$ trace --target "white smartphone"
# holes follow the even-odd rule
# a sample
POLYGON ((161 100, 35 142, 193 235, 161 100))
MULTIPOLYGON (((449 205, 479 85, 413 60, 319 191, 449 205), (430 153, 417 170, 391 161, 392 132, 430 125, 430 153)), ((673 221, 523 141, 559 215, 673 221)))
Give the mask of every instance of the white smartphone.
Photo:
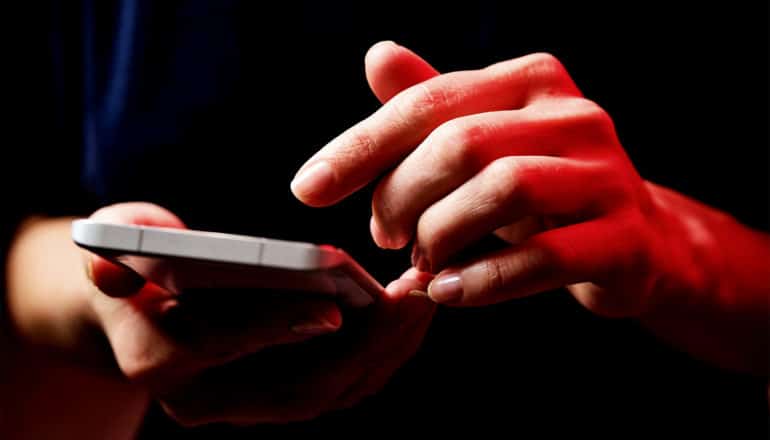
POLYGON ((351 307, 363 307, 373 302, 383 291, 383 287, 344 251, 331 246, 239 235, 190 230, 106 223, 83 219, 72 222, 72 239, 79 246, 132 269, 145 278, 165 288, 178 293, 190 288, 246 288, 291 290, 332 295, 351 307))

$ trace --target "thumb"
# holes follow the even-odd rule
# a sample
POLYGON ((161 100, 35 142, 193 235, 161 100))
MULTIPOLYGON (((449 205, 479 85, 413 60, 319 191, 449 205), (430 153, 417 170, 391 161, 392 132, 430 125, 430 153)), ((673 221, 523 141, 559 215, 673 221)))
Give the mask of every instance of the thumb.
POLYGON ((366 54, 365 63, 366 76, 370 87, 379 100, 384 103, 403 90, 440 74, 432 66, 412 51, 391 41, 382 41, 372 46, 366 54))
MULTIPOLYGON (((185 228, 184 223, 175 215, 166 209, 154 204, 141 202, 131 202, 112 205, 99 209, 91 215, 90 219, 108 223, 153 226, 176 228, 185 228)), ((145 284, 146 280, 128 267, 91 253, 86 253, 86 266, 89 277, 97 288, 104 293, 111 296, 129 296, 139 291, 145 284)))

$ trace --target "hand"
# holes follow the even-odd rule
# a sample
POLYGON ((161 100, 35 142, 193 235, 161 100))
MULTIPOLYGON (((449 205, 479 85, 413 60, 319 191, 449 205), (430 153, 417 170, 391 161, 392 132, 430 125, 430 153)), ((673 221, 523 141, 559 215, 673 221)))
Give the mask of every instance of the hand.
POLYGON ((386 103, 376 112, 340 135, 319 151, 300 170, 292 185, 293 193, 306 204, 320 206, 332 205, 383 174, 372 200, 371 234, 382 248, 403 248, 413 239, 413 264, 417 269, 438 274, 428 289, 431 298, 440 303, 464 306, 495 303, 566 285, 579 301, 595 313, 613 316, 639 316, 655 300, 652 295, 665 286, 701 286, 707 279, 683 244, 683 224, 663 207, 661 190, 641 179, 624 152, 607 112, 583 97, 560 62, 549 54, 536 54, 499 63, 480 70, 437 74, 426 62, 404 48, 386 42, 375 47, 368 58, 367 73, 372 90, 386 103), (452 261, 459 252, 488 234, 494 234, 511 244, 507 248, 462 263, 452 261), (398 70, 406 82, 397 86, 385 71, 398 70))
MULTIPOLYGON (((414 353, 430 321, 433 307, 424 300, 407 307, 411 301, 393 297, 382 298, 374 307, 360 332, 365 335, 352 341, 342 336, 308 345, 296 344, 318 335, 337 331, 343 322, 341 312, 332 301, 305 297, 301 299, 281 293, 255 292, 235 293, 206 291, 177 296, 141 279, 135 274, 100 257, 88 254, 91 279, 102 293, 93 295, 92 306, 109 341, 120 369, 130 380, 144 384, 174 418, 187 425, 215 422, 246 424, 298 420, 314 417, 324 412, 349 406, 382 387, 393 372, 414 353), (283 344, 294 344, 283 351, 258 354, 262 349, 283 344)), ((175 216, 159 207, 146 204, 122 204, 97 211, 91 218, 103 221, 171 227, 185 227, 175 216)), ((413 288, 426 288, 420 274, 406 274, 413 288)))
MULTIPOLYGON (((187 292, 177 296, 98 256, 78 249, 70 239, 70 219, 34 220, 21 229, 9 257, 9 314, 21 337, 32 345, 51 347, 74 357, 80 367, 108 367, 117 383, 128 382, 142 397, 146 389, 151 397, 158 398, 170 414, 187 425, 218 421, 238 423, 279 422, 301 419, 351 405, 382 387, 390 375, 414 353, 429 323, 435 306, 421 298, 382 297, 372 308, 348 316, 363 314, 360 324, 348 323, 343 334, 318 339, 311 344, 303 341, 341 329, 342 314, 334 302, 309 295, 300 297, 282 292, 232 290, 187 292)), ((147 203, 130 203, 110 206, 95 212, 92 218, 100 221, 181 228, 185 225, 167 210, 147 203)), ((428 282, 422 274, 411 273, 399 285, 424 290, 428 282)), ((103 384, 93 390, 83 389, 84 395, 103 392, 103 384)))
MULTIPOLYGON (((191 425, 212 422, 226 422, 241 425, 269 422, 288 422, 312 419, 323 413, 350 407, 382 388, 397 369, 409 359, 419 347, 435 310, 435 304, 420 297, 412 296, 386 296, 372 306, 352 313, 352 317, 338 333, 301 344, 278 347, 246 357, 220 368, 214 368, 204 372, 182 386, 160 397, 165 410, 184 425, 191 425)), ((412 269, 394 283, 403 291, 425 289, 430 279, 428 275, 412 269)))

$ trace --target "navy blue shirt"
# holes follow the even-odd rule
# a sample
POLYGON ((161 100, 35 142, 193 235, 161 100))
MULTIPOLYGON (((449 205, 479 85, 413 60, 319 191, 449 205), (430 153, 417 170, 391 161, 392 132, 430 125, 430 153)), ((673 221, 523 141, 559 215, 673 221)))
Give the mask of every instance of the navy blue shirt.
MULTIPOLYGON (((377 250, 368 238, 370 187, 336 207, 320 210, 304 207, 291 196, 288 184, 297 168, 327 141, 378 107, 363 78, 363 57, 368 46, 381 39, 392 39, 417 51, 442 71, 473 68, 535 51, 550 51, 562 60, 585 94, 613 114, 623 144, 644 176, 716 205, 757 227, 767 226, 767 40, 745 22, 766 21, 767 13, 701 7, 697 9, 609 7, 600 11, 575 6, 479 1, 457 6, 442 2, 395 1, 373 6, 350 1, 279 4, 227 0, 165 2, 84 0, 78 3, 52 2, 35 43, 40 72, 25 79, 40 110, 34 117, 33 149, 16 153, 31 162, 43 155, 54 162, 39 169, 40 183, 29 187, 25 209, 71 213, 119 201, 148 200, 170 208, 192 227, 329 243, 345 248, 384 283, 406 268, 408 255, 377 250), (741 22, 740 28, 724 35, 714 23, 741 22)), ((410 430, 492 432, 515 436, 523 430, 569 435, 653 431, 669 424, 679 433, 766 429, 765 385, 745 376, 722 372, 663 345, 631 321, 599 319, 586 312, 563 290, 492 307, 469 310, 440 310, 419 354, 399 371, 389 387, 356 408, 291 426, 238 429, 209 427, 191 431, 192 435, 275 433, 366 433, 375 429, 407 434, 410 430)), ((177 430, 155 411, 144 430, 146 435, 177 430)))

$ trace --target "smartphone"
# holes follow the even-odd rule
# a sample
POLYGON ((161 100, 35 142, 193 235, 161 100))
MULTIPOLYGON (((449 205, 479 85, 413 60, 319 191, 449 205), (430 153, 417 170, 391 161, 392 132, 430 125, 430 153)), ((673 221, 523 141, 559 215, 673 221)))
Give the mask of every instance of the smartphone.
POLYGON ((328 295, 351 307, 363 307, 372 303, 385 289, 343 250, 327 245, 203 231, 106 223, 85 219, 72 222, 72 239, 79 246, 133 270, 146 279, 176 293, 182 293, 185 289, 220 288, 245 288, 298 291, 328 295))

